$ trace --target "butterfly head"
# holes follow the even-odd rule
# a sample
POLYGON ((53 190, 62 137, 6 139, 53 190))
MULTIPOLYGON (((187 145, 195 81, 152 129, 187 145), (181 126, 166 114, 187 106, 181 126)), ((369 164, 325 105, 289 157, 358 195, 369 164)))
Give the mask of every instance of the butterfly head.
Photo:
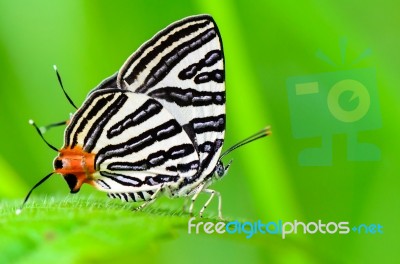
POLYGON ((55 159, 53 164, 54 166, 54 172, 62 175, 66 181, 71 191, 71 193, 75 193, 79 191, 83 183, 92 183, 93 179, 93 173, 95 172, 94 163, 95 154, 86 152, 81 148, 77 147, 71 148, 67 147, 60 150, 58 155, 55 159))
POLYGON ((214 178, 217 180, 219 180, 226 175, 230 166, 232 162, 232 159, 225 167, 223 164, 221 160, 218 160, 217 164, 214 170, 214 178))

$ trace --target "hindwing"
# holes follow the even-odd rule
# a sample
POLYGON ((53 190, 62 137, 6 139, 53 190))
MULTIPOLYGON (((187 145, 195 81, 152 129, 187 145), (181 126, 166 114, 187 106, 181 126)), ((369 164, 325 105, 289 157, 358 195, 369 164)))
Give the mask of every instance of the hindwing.
POLYGON ((95 154, 95 171, 93 175, 95 187, 108 192, 135 192, 156 190, 161 184, 178 185, 184 178, 191 177, 197 174, 199 167, 199 156, 190 139, 176 120, 158 101, 144 94, 139 94, 119 89, 103 89, 94 92, 88 97, 83 105, 74 115, 65 133, 65 144, 71 148, 80 147, 86 152, 95 154))

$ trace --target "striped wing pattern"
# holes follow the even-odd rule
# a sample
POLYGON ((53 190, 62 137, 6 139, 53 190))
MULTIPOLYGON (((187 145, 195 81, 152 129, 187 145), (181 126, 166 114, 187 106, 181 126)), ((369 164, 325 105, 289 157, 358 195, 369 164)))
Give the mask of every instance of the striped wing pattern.
POLYGON ((127 200, 137 201, 146 199, 162 184, 167 182, 178 185, 184 178, 196 175, 199 167, 199 158, 190 139, 176 120, 158 101, 144 94, 137 94, 119 89, 102 89, 91 94, 80 109, 75 113, 65 133, 65 143, 72 148, 79 145, 86 152, 96 153, 95 164, 96 171, 93 176, 96 188, 112 193, 126 193, 127 200))
POLYGON ((194 184, 203 180, 213 172, 221 151, 224 138, 225 126, 225 82, 224 61, 221 37, 213 19, 207 15, 201 15, 184 19, 174 23, 157 34, 151 39, 140 47, 134 54, 129 57, 118 73, 116 83, 119 88, 149 95, 161 103, 176 119, 190 138, 200 158, 200 169, 197 175, 185 178, 181 185, 181 193, 185 194, 194 184))
POLYGON ((137 51, 130 56, 118 72, 106 79, 90 92, 84 104, 73 117, 65 135, 65 146, 82 146, 84 151, 95 153, 95 187, 107 192, 110 198, 119 198, 125 201, 140 201, 147 200, 162 186, 166 185, 170 195, 179 196, 187 195, 213 173, 222 149, 225 129, 225 84, 224 59, 221 38, 214 20, 209 15, 200 15, 183 19, 170 25, 141 46, 137 51))

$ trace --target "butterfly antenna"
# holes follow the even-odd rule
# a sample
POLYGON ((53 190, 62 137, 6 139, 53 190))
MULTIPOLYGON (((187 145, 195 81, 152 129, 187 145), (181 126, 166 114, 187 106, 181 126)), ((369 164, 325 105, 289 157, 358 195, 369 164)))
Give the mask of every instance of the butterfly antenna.
POLYGON ((53 172, 51 172, 51 173, 47 175, 32 187, 30 191, 29 191, 22 204, 16 211, 16 214, 19 215, 21 213, 24 206, 28 200, 33 190, 43 183, 44 182, 52 175, 55 173, 53 172))
POLYGON ((239 142, 232 146, 222 153, 222 154, 219 159, 220 160, 226 155, 233 151, 234 150, 240 147, 256 140, 267 136, 271 134, 272 134, 272 132, 270 128, 270 126, 269 126, 265 128, 251 136, 239 142))
POLYGON ((63 121, 54 123, 44 126, 42 126, 39 128, 42 134, 43 134, 49 130, 50 129, 54 127, 56 127, 66 125, 68 124, 69 120, 65 120, 67 121, 63 121))
POLYGON ((71 105, 76 109, 78 109, 75 104, 74 104, 72 100, 67 93, 64 88, 61 77, 59 73, 56 65, 53 65, 53 67, 55 71, 60 85, 62 89, 64 94, 68 100, 71 105))
POLYGON ((41 131, 38 126, 37 126, 33 120, 29 120, 29 124, 33 126, 34 126, 35 129, 42 139, 49 147, 57 152, 58 152, 58 149, 56 148, 47 141, 44 137, 41 131))

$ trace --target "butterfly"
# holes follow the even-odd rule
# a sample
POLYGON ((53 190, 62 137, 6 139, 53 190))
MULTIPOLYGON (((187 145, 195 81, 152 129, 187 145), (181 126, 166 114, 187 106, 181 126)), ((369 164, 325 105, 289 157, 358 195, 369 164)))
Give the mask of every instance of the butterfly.
MULTIPOLYGON (((222 162, 222 157, 238 147, 270 134, 269 127, 231 147, 221 155, 223 145, 226 122, 225 107, 226 102, 224 56, 221 36, 213 18, 208 15, 198 15, 185 18, 166 27, 145 43, 129 57, 118 72, 103 81, 89 93, 84 102, 71 117, 65 130, 63 147, 59 150, 52 146, 44 139, 42 131, 32 122, 42 139, 59 154, 54 161, 54 171, 37 183, 28 194, 23 204, 24 205, 33 190, 55 173, 62 175, 66 181, 72 193, 77 193, 85 182, 100 190, 106 192, 110 198, 118 198, 124 201, 143 202, 137 209, 141 209, 162 195, 172 198, 183 197, 192 197, 188 213, 192 214, 194 203, 201 192, 211 194, 199 213, 201 218, 205 209, 216 194, 219 199, 218 216, 222 218, 220 193, 208 188, 213 182, 222 178, 228 170, 230 162, 225 166, 222 162)), ((70 103, 74 105, 64 89, 58 71, 56 71, 60 84, 70 103)))

